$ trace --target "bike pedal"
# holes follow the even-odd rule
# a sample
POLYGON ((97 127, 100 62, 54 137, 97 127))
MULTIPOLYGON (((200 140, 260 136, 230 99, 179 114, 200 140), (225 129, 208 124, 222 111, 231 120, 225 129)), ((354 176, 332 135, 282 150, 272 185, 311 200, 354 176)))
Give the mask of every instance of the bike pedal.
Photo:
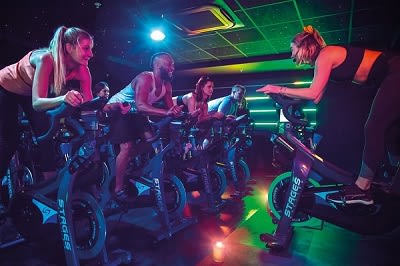
POLYGON ((266 247, 271 249, 275 251, 281 251, 285 249, 285 242, 287 242, 287 240, 291 239, 292 234, 290 231, 289 234, 286 238, 278 237, 274 234, 270 234, 264 233, 265 234, 260 234, 260 240, 266 243, 266 247))

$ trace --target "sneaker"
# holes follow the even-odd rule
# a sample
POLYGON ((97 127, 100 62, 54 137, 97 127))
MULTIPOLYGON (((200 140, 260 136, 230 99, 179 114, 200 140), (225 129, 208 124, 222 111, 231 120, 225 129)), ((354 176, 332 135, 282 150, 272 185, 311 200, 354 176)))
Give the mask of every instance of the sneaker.
POLYGON ((346 186, 341 190, 338 192, 332 193, 327 195, 326 200, 332 202, 342 204, 359 204, 370 205, 374 203, 369 189, 365 191, 359 188, 355 185, 349 185, 351 186, 346 186))

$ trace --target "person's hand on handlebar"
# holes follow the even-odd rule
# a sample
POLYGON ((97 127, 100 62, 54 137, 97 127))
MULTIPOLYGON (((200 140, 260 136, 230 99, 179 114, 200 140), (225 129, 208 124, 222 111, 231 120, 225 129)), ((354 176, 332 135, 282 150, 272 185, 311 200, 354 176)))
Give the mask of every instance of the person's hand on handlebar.
POLYGON ((132 106, 128 103, 116 102, 118 103, 113 103, 107 104, 103 107, 103 111, 106 112, 113 112, 118 111, 122 114, 126 114, 130 111, 131 107, 132 106))
POLYGON ((193 117, 197 117, 200 113, 201 109, 200 111, 200 108, 197 109, 190 113, 190 116, 193 117))
POLYGON ((132 106, 128 103, 118 103, 118 106, 120 110, 121 115, 122 114, 126 114, 130 111, 131 107, 132 106))
POLYGON ((281 94, 283 89, 283 87, 275 85, 267 85, 263 87, 256 90, 256 92, 261 92, 265 94, 273 93, 277 94, 281 94))
POLYGON ((171 116, 178 117, 181 113, 184 106, 183 105, 177 106, 179 105, 175 105, 171 107, 167 112, 167 116, 171 116))
POLYGON ((228 115, 226 116, 225 117, 225 122, 229 123, 236 119, 237 118, 233 115, 228 115))
POLYGON ((80 92, 73 90, 69 90, 64 96, 64 102, 65 102, 74 107, 79 106, 82 102, 83 104, 83 97, 80 93, 80 92))

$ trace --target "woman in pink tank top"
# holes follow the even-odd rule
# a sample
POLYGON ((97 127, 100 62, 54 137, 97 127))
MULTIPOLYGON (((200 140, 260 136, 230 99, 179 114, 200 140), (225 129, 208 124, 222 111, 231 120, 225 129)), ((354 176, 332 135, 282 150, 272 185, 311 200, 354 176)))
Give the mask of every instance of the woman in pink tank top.
MULTIPOLYGON (((51 41, 49 47, 31 51, 16 63, 8 66, 0 70, 0 178, 4 175, 17 145, 18 131, 18 108, 21 107, 30 121, 36 135, 45 131, 47 126, 43 118, 43 111, 59 106, 63 102, 75 106, 92 99, 91 84, 91 76, 88 66, 88 62, 92 57, 93 40, 91 35, 84 30, 74 27, 68 28, 61 25, 55 32, 51 41), (66 82, 72 80, 79 81, 80 91, 73 90, 63 93, 66 82)), ((47 154, 45 163, 39 159, 42 172, 49 172, 55 169, 55 163, 48 160, 53 157, 48 155, 52 143, 45 143, 39 147, 39 155, 47 154)))

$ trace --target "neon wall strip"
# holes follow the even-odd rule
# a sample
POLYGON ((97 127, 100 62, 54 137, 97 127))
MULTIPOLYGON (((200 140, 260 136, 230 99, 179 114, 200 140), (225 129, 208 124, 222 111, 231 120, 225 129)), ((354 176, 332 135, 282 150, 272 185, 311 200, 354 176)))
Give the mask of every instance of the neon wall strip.
MULTIPOLYGON (((263 127, 276 126, 278 125, 278 122, 255 122, 254 125, 257 126, 263 127)), ((316 124, 316 122, 310 122, 310 126, 311 125, 315 126, 316 124)))
POLYGON ((271 98, 268 96, 255 96, 253 97, 246 97, 244 98, 248 101, 263 100, 267 100, 271 98))
MULTIPOLYGON (((272 113, 276 112, 276 109, 258 109, 254 110, 250 109, 250 113, 272 113)), ((316 112, 316 108, 306 108, 302 110, 304 111, 302 112, 316 112)))

